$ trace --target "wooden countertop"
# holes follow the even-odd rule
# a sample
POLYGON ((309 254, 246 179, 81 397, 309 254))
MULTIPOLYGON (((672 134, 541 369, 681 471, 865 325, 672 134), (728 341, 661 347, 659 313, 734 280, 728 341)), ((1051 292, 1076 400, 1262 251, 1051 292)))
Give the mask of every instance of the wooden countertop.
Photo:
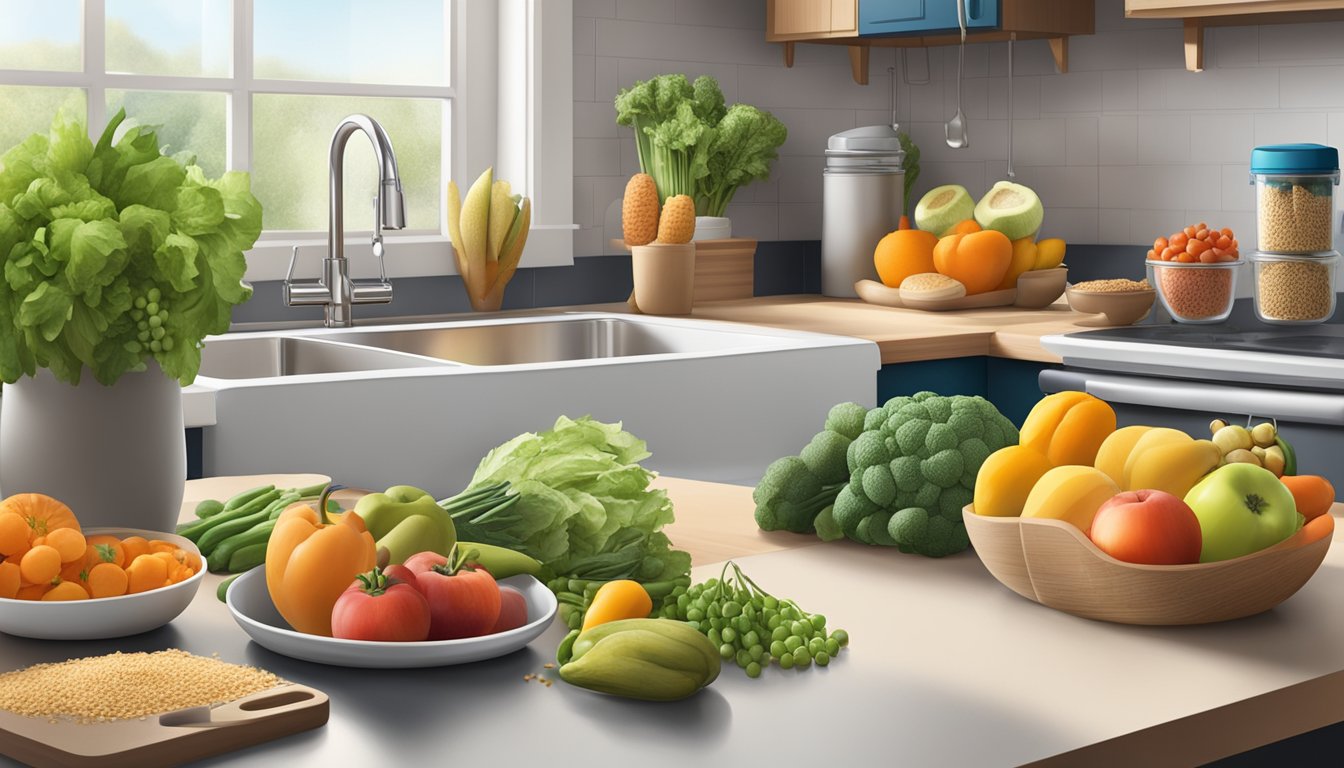
MULTIPOLYGON (((808 732, 849 734, 845 739, 791 740, 794 758, 813 754, 843 764, 857 764, 897 752, 911 764, 986 765, 1194 765, 1228 756, 1344 720, 1344 612, 1338 611, 1338 595, 1344 592, 1344 546, 1335 543, 1318 573, 1294 596, 1270 612, 1234 622, 1192 627, 1135 627, 1081 619, 1029 602, 996 582, 971 550, 937 561, 846 541, 823 543, 811 536, 758 530, 752 517, 751 488, 662 477, 655 482, 674 499, 677 521, 666 529, 675 545, 692 553, 696 581, 719 575, 723 560, 732 558, 764 588, 828 616, 828 626, 850 631, 852 647, 829 667, 799 674, 772 671, 757 682, 730 673, 714 687, 731 703, 733 735, 696 742, 705 760, 747 744, 768 749, 755 735, 776 727, 794 702, 806 701, 808 732)), ((321 475, 287 475, 189 481, 183 511, 186 517, 200 498, 221 498, 266 481, 291 486, 320 481, 321 475)), ((196 599, 213 601, 217 577, 211 577, 196 599)), ((1344 517, 1344 505, 1336 504, 1331 514, 1344 517)))
MULTIPOLYGON (((1093 316, 1074 313, 1062 299, 1044 310, 1026 310, 1009 307, 940 312, 876 306, 857 299, 841 299, 807 294, 778 296, 699 303, 693 308, 692 317, 862 338, 878 343, 883 364, 973 356, 989 356, 1052 363, 1060 362, 1060 357, 1041 348, 1041 336, 1086 330, 1093 316)), ((606 311, 628 311, 624 304, 603 304, 588 308, 606 311)))

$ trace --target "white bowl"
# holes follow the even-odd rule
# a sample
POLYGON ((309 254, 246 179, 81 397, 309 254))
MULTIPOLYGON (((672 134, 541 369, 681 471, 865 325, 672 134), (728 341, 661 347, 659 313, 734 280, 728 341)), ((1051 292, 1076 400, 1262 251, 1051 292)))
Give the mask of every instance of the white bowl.
POLYGON ((499 584, 514 587, 522 593, 526 602, 528 623, 515 629, 480 637, 438 641, 404 642, 383 642, 348 640, 297 632, 280 616, 269 595, 263 566, 242 574, 227 588, 226 603, 236 622, 258 644, 274 652, 302 660, 344 667, 375 668, 412 668, 454 665, 498 657, 520 649, 545 632, 557 612, 558 604, 554 594, 535 578, 526 574, 500 579, 499 584))
MULTIPOLYGON (((0 632, 29 638, 53 640, 87 640, 115 638, 147 632, 169 623, 184 611, 193 599, 202 581, 205 568, 202 562, 202 568, 190 578, 173 585, 135 594, 85 600, 46 602, 0 598, 0 632)), ((130 528, 98 527, 83 530, 84 535, 111 535, 121 538, 135 536, 172 542, 185 551, 200 555, 198 548, 187 538, 175 534, 130 528)))

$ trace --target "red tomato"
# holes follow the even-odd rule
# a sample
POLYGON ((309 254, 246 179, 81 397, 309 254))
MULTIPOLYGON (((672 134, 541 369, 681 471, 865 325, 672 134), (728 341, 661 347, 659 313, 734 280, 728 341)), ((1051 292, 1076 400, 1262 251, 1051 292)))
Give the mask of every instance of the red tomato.
POLYGON ((401 642, 413 642, 428 639, 431 623, 430 607, 426 598, 410 584, 389 580, 383 571, 376 569, 360 576, 338 599, 333 608, 332 621, 332 637, 354 640, 401 642))
POLYGON ((416 587, 416 574, 403 564, 387 565, 382 571, 388 579, 398 581, 416 587))
POLYGON ((1155 490, 1139 490, 1117 494, 1100 507, 1095 516, 1088 534, 1098 548, 1115 558, 1126 562, 1161 565, 1195 563, 1199 561, 1203 542, 1199 519, 1185 502, 1172 494, 1155 490))
POLYGON ((517 628, 527 623, 527 609, 525 599, 521 592, 511 586, 501 585, 499 589, 501 600, 501 606, 499 618, 489 632, 491 634, 517 628))
POLYGON ((415 575, 418 588, 428 601, 430 613, 429 641, 475 637, 489 633, 499 618, 501 610, 500 590, 493 577, 485 570, 472 568, 454 548, 452 560, 431 552, 420 553, 408 559, 405 564, 415 575))

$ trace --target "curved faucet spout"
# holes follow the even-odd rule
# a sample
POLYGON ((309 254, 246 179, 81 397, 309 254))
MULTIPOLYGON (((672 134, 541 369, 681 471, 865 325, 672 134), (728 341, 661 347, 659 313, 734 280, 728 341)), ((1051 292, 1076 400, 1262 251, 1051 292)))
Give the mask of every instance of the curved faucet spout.
POLYGON ((405 227, 404 201, 397 163, 390 139, 381 125, 367 115, 357 114, 346 117, 337 127, 331 140, 329 166, 329 258, 343 259, 343 167, 345 147, 349 137, 357 131, 362 131, 370 139, 379 171, 379 185, 375 218, 375 237, 382 228, 397 230, 405 227))

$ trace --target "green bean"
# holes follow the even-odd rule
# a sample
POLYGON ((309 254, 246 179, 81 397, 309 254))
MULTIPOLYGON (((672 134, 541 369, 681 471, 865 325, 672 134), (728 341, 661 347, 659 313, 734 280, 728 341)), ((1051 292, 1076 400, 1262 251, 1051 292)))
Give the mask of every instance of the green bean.
POLYGON ((179 526, 177 533, 191 540, 199 545, 205 534, 215 528, 239 519, 246 518, 264 509, 281 496, 280 492, 273 489, 253 498, 253 499, 244 505, 218 514, 186 526, 179 526))
POLYGON ((206 499, 199 502, 195 509, 196 516, 200 519, 208 518, 218 514, 224 511, 225 507, 224 503, 214 499, 206 499))
POLYGON ((229 587, 238 577, 238 575, 234 575, 222 581, 217 588, 217 597, 220 602, 226 602, 226 594, 229 587))
POLYGON ((264 564, 266 556, 267 542, 263 541, 242 547, 234 552, 228 563, 228 570, 237 573, 241 573, 264 564))
POLYGON ((276 524, 274 520, 266 519, 247 529, 228 537, 215 546, 207 557, 207 567, 213 572, 238 572, 247 568, 237 569, 232 567, 232 558, 241 549, 259 543, 264 547, 276 524))
POLYGON ((256 487, 246 490, 235 495, 225 502, 223 511, 227 511, 239 508, 249 503, 256 498, 276 489, 274 485, 270 484, 256 487))

